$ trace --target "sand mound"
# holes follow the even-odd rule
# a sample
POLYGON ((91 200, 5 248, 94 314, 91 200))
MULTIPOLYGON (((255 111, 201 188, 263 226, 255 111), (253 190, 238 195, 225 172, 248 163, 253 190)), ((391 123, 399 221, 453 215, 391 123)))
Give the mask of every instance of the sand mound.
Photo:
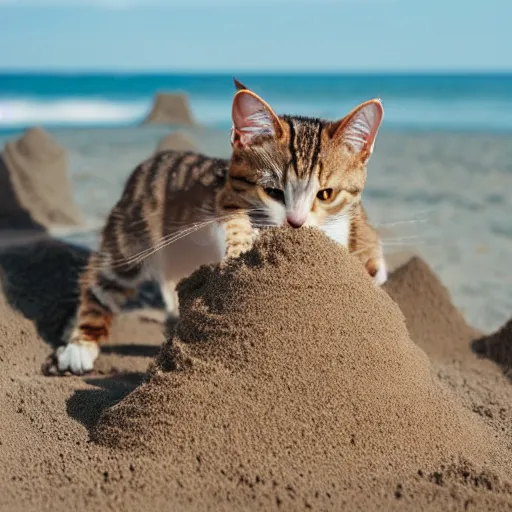
POLYGON ((197 147, 192 137, 185 133, 178 131, 172 133, 168 135, 159 142, 156 149, 156 153, 163 151, 173 150, 178 151, 197 151, 197 147))
POLYGON ((206 496, 240 505, 246 504, 299 506, 336 507, 355 489, 382 481, 438 471, 445 463, 458 465, 461 458, 478 469, 487 463, 498 475, 510 477, 493 433, 446 391, 433 374, 428 357, 410 340, 402 313, 383 290, 375 288, 357 260, 318 231, 269 230, 246 257, 221 270, 218 266, 203 267, 179 286, 181 317, 174 338, 163 346, 150 380, 102 415, 93 439, 106 446, 133 450, 137 453, 163 456, 173 471, 178 494, 193 495, 198 502, 206 496))
MULTIPOLYGON (((423 354, 404 334, 401 315, 382 291, 368 290, 365 274, 355 275, 352 259, 342 253, 325 254, 325 241, 303 235, 298 242, 310 244, 314 259, 299 245, 290 250, 290 238, 260 246, 246 263, 225 269, 225 281, 214 267, 205 269, 182 285, 182 295, 188 297, 179 337, 159 353, 157 370, 147 384, 138 387, 149 364, 159 352, 162 340, 161 325, 143 320, 136 311, 117 317, 112 338, 101 354, 95 372, 84 377, 50 378, 41 375, 41 365, 51 349, 43 340, 53 330, 52 315, 70 310, 77 270, 85 260, 86 252, 46 239, 26 248, 13 248, 0 255, 0 510, 16 511, 39 510, 167 510, 170 504, 179 510, 295 510, 309 507, 326 510, 483 510, 495 512, 512 509, 512 499, 508 479, 512 446, 512 386, 497 366, 456 345, 457 361, 433 359, 434 369, 454 394, 441 390, 423 354), (498 460, 482 468, 482 461, 497 443, 503 448, 507 469, 498 460), (312 325, 301 314, 308 292, 311 296, 312 325), (467 414, 451 403, 454 397, 466 405, 467 414), (460 439, 453 440, 456 421, 460 421, 460 439), (273 296, 288 309, 278 312, 273 296), (443 463, 441 459, 451 459, 457 451, 461 460, 443 463), (103 410, 108 409, 99 427, 95 427, 103 410), (228 284, 240 286, 240 291, 229 290, 228 284), (322 318, 316 309, 321 306, 326 311, 322 318), (125 418, 131 406, 134 418, 125 418), (237 331, 228 321, 239 322, 237 331), (246 316, 244 304, 253 312, 246 316)), ((416 262, 389 279, 400 298, 429 281, 432 288, 418 307, 452 307, 426 265, 416 262)))
POLYGON ((468 325, 462 315, 453 304, 448 291, 425 262, 416 256, 394 272, 393 277, 383 287, 400 307, 407 321, 407 327, 413 340, 431 356, 453 358, 454 353, 467 350, 468 344, 480 334, 468 325))
POLYGON ((193 118, 189 103, 188 96, 183 93, 158 93, 155 98, 152 109, 146 118, 143 124, 162 124, 177 125, 192 126, 196 124, 193 118))
POLYGON ((6 222, 6 228, 18 228, 49 227, 61 225, 78 225, 82 223, 82 218, 73 200, 71 185, 68 174, 68 165, 66 153, 45 131, 39 128, 30 128, 18 139, 6 143, 1 159, 0 169, 1 181, 10 185, 0 191, 0 202, 2 224, 6 222))
POLYGON ((496 332, 489 336, 482 337, 474 341, 473 348, 476 353, 493 361, 502 367, 504 371, 512 378, 512 318, 502 327, 496 332))

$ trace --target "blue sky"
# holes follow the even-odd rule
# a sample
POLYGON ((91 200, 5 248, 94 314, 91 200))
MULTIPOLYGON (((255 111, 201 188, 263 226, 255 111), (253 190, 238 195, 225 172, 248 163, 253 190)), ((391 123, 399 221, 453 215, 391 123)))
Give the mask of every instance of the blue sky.
POLYGON ((512 70, 512 0, 310 0, 259 0, 0 0, 0 69, 36 70, 227 71, 411 71, 512 70))

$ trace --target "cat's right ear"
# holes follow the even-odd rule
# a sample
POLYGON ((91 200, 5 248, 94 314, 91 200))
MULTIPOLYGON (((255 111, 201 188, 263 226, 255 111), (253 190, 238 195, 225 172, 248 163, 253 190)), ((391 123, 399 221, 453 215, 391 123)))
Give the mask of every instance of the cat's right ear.
POLYGON ((231 141, 234 146, 242 147, 246 147, 257 142, 258 138, 262 136, 273 136, 277 138, 281 137, 283 133, 281 123, 278 117, 266 102, 250 90, 244 89, 238 91, 234 96, 232 108, 232 121, 233 123, 231 141))
POLYGON ((383 107, 380 99, 373 99, 361 104, 334 126, 333 139, 339 140, 352 151, 360 156, 361 160, 366 162, 372 153, 376 136, 383 118, 383 107))

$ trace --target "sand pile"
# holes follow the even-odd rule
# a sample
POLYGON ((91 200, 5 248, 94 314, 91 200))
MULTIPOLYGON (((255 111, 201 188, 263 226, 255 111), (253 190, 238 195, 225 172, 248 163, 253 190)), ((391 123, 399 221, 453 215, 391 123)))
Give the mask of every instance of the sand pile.
POLYGON ((4 229, 43 229, 61 225, 72 226, 82 224, 82 217, 74 202, 68 171, 68 164, 66 152, 42 128, 31 128, 16 140, 7 142, 0 158, 0 180, 3 185, 0 189, 0 227, 4 229))
POLYGON ((144 121, 144 124, 164 124, 175 125, 192 126, 196 124, 189 104, 189 100, 187 95, 183 93, 158 93, 155 98, 152 109, 144 121))
POLYGON ((171 133, 162 139, 157 146, 156 153, 163 151, 173 150, 178 151, 197 151, 197 147, 192 137, 188 134, 180 131, 175 132, 171 133))
POLYGON ((494 512, 511 509, 512 386, 500 367, 470 350, 475 334, 463 321, 438 279, 421 260, 412 260, 392 275, 386 288, 401 305, 408 326, 423 350, 414 345, 405 329, 403 316, 384 290, 374 289, 358 263, 320 234, 291 232, 279 239, 266 237, 244 262, 224 268, 206 267, 181 284, 182 316, 175 339, 161 350, 162 327, 135 310, 116 318, 113 335, 100 356, 94 375, 65 378, 45 377, 40 370, 62 323, 76 306, 76 275, 87 257, 86 251, 47 239, 32 245, 0 251, 0 498, 1 511, 146 510, 292 510, 308 508, 328 510, 484 510, 494 512), (147 367, 158 356, 147 383, 142 384, 147 367))
POLYGON ((509 320, 501 329, 489 336, 482 337, 474 341, 473 346, 474 351, 482 356, 490 359, 500 365, 508 376, 512 378, 512 320, 509 320))
MULTIPOLYGON (((383 482, 415 481, 416 491, 428 474, 452 481, 485 478, 512 500, 506 480, 512 476, 508 462, 510 455, 499 445, 499 436, 461 405, 437 378, 425 353, 410 340, 402 312, 383 290, 375 288, 356 260, 324 235, 312 230, 283 230, 279 237, 273 230, 265 234, 245 259, 221 269, 217 266, 204 267, 179 285, 181 318, 174 338, 163 347, 149 381, 104 413, 92 437, 101 445, 141 455, 165 457, 178 502, 191 498, 196 505, 213 500, 235 508, 243 506, 337 508, 350 496, 383 482), (486 466, 492 473, 479 473, 486 466)), ((421 264, 414 274, 422 291, 421 264)))
POLYGON ((448 291, 424 261, 417 256, 412 258, 394 272, 393 279, 384 284, 384 288, 400 308, 407 320, 407 327, 412 338, 417 344, 431 355, 441 358, 452 358, 457 351, 467 351, 468 343, 480 334, 468 325, 462 315, 452 303, 448 291))

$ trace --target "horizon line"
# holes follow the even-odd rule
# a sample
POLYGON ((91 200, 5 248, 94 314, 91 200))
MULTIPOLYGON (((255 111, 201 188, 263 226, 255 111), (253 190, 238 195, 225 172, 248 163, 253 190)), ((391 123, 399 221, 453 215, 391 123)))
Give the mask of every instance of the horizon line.
POLYGON ((484 75, 512 75, 512 69, 466 69, 454 70, 430 68, 406 70, 396 69, 360 70, 356 69, 348 70, 271 70, 241 70, 177 69, 173 70, 155 69, 115 69, 93 68, 75 69, 47 68, 43 69, 35 68, 0 68, 0 74, 5 75, 103 75, 188 75, 215 76, 234 76, 242 74, 256 76, 293 76, 302 75, 347 76, 365 75, 369 76, 382 75, 428 75, 451 76, 484 75))

